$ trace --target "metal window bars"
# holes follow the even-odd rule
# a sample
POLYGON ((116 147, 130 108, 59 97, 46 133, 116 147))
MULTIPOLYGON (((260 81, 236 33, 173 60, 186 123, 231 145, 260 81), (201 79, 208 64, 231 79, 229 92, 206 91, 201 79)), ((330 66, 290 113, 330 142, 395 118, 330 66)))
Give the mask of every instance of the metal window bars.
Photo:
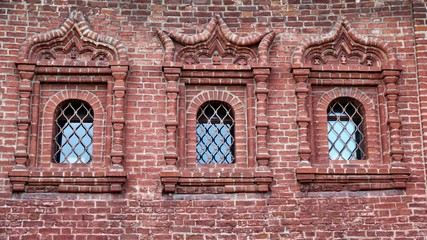
POLYGON ((231 164, 235 162, 234 115, 231 108, 227 103, 218 101, 209 101, 200 107, 197 114, 197 121, 196 126, 197 140, 196 145, 197 157, 196 162, 202 164, 231 164))
POLYGON ((343 97, 335 100, 329 105, 327 110, 328 126, 328 137, 329 159, 332 160, 359 160, 364 159, 365 155, 364 150, 364 118, 361 106, 361 104, 350 98, 343 97))
POLYGON ((61 163, 89 163, 92 159, 93 135, 93 110, 88 104, 82 101, 73 100, 65 102, 59 106, 56 112, 56 117, 55 121, 56 129, 56 134, 54 138, 55 151, 53 157, 54 162, 61 163))

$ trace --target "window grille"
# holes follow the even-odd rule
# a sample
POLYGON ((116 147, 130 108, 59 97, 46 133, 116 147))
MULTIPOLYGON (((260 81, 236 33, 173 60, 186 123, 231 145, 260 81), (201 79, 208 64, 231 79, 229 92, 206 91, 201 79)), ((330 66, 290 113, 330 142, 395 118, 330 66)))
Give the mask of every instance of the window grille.
POLYGON ((328 136, 329 158, 331 160, 360 160, 365 157, 364 150, 364 121, 361 104, 350 98, 343 97, 337 99, 330 103, 327 110, 328 124, 328 136))
POLYGON ((197 163, 204 164, 230 164, 235 162, 235 156, 234 119, 234 115, 230 106, 226 103, 218 101, 209 101, 200 107, 197 114, 197 122, 196 126, 197 138, 196 146, 197 152, 197 163))
POLYGON ((57 108, 55 121, 56 127, 56 134, 54 138, 55 150, 53 157, 54 162, 61 163, 89 163, 92 159, 93 135, 93 110, 88 104, 82 101, 66 101, 57 108))

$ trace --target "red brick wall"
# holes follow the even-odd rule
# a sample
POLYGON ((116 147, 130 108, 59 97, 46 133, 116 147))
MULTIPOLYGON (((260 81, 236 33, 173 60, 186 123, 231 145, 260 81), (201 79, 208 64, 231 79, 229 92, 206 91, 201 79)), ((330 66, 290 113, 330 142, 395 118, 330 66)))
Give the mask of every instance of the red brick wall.
POLYGON ((426 3, 421 0, 408 1, 378 0, 344 0, 228 1, 213 0, 121 1, 85 1, 36 0, 32 1, 12 1, 0 3, 0 233, 0 239, 62 239, 323 239, 423 239, 427 237, 426 170, 425 153, 427 122, 427 36, 426 3), (14 152, 16 144, 16 121, 18 110, 18 72, 14 63, 18 58, 19 48, 26 38, 35 34, 58 28, 73 9, 83 12, 92 30, 118 39, 126 45, 130 62, 130 70, 127 80, 125 144, 124 166, 128 174, 125 190, 118 194, 60 193, 12 193, 8 174, 14 163, 14 152), (162 194, 159 172, 164 168, 166 88, 162 67, 164 49, 156 34, 157 29, 182 29, 187 33, 195 33, 202 30, 215 14, 220 14, 233 32, 241 34, 273 30, 277 33, 269 53, 272 66, 269 82, 268 114, 270 124, 268 145, 273 182, 268 193, 201 194, 162 194), (298 163, 298 141, 295 82, 290 71, 292 52, 300 41, 310 37, 329 33, 340 16, 345 16, 359 34, 387 41, 394 48, 403 69, 398 83, 400 91, 398 110, 402 120, 401 135, 405 163, 410 170, 410 177, 405 190, 351 191, 318 191, 302 192, 294 174, 298 163))

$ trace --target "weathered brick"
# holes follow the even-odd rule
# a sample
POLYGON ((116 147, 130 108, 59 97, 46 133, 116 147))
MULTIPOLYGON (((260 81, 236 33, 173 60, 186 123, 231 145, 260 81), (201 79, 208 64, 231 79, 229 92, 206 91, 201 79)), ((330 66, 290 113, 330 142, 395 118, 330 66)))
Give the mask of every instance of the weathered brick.
MULTIPOLYGON (((427 107, 427 39, 426 2, 421 0, 333 1, 328 0, 244 1, 221 0, 113 1, 35 1, 4 1, 0 10, 0 199, 0 234, 0 239, 131 239, 356 239, 360 238, 385 239, 424 239, 427 233, 426 171, 424 158, 427 154, 427 107), (195 194, 164 194, 160 174, 166 164, 164 158, 167 141, 167 100, 171 93, 163 69, 165 49, 156 33, 158 29, 192 34, 201 33, 216 14, 220 14, 232 33, 247 36, 273 30, 276 34, 268 51, 270 75, 267 81, 268 97, 265 104, 269 126, 266 141, 273 181, 267 193, 260 193, 248 186, 210 187, 190 187, 195 194), (379 39, 371 44, 381 48, 390 47, 402 69, 397 82, 398 94, 395 107, 401 121, 399 132, 403 160, 410 174, 405 190, 397 188, 398 176, 386 184, 383 179, 376 181, 371 179, 392 173, 402 174, 399 169, 390 170, 390 152, 395 150, 384 144, 391 136, 387 129, 391 117, 386 110, 385 84, 372 84, 382 73, 362 72, 358 66, 346 66, 343 72, 310 71, 312 81, 320 84, 310 86, 312 101, 306 104, 312 110, 318 104, 327 106, 336 94, 350 94, 364 103, 369 138, 369 158, 360 169, 357 163, 327 164, 329 168, 298 168, 302 138, 298 128, 298 99, 305 90, 295 82, 292 60, 301 41, 311 38, 317 39, 330 33, 341 16, 346 17, 356 35, 379 39), (116 94, 125 94, 125 99, 112 105, 108 90, 113 77, 104 69, 114 69, 102 64, 94 64, 80 69, 74 61, 62 60, 67 67, 53 66, 48 62, 37 67, 36 78, 28 85, 31 92, 40 87, 39 108, 34 103, 20 103, 22 77, 16 65, 26 53, 21 48, 27 38, 59 28, 72 10, 81 10, 91 30, 98 34, 112 36, 104 41, 119 48, 118 52, 127 53, 129 69, 124 90, 116 94), (96 116, 100 119, 95 138, 105 143, 94 146, 95 155, 90 169, 77 165, 65 169, 51 164, 52 127, 56 105, 69 97, 83 99, 93 106, 96 116), (37 167, 32 176, 50 176, 49 182, 63 181, 57 176, 69 176, 77 182, 84 182, 92 176, 105 176, 107 169, 96 168, 111 162, 111 156, 103 156, 114 141, 109 133, 121 127, 103 119, 117 107, 124 106, 125 112, 113 116, 125 117, 123 137, 117 144, 123 146, 123 165, 128 177, 121 193, 99 193, 111 189, 97 181, 82 186, 62 185, 64 191, 90 191, 98 193, 58 193, 56 188, 44 188, 42 183, 31 188, 32 193, 13 193, 9 173, 15 164, 15 150, 28 149, 36 153, 29 156, 29 161, 37 167), (17 116, 22 116, 18 109, 32 104, 36 106, 41 125, 28 124, 30 140, 38 139, 37 145, 26 146, 27 138, 17 138, 18 132, 17 116), (327 181, 336 173, 335 183, 298 183, 297 173, 304 174, 308 182, 315 173, 318 181, 327 181), (344 82, 351 83, 346 89, 323 95, 327 91, 332 90, 344 82), (255 191, 251 193, 223 193, 227 191, 255 191), (372 182, 365 184, 368 177, 372 182)), ((218 99, 232 102, 236 109, 254 109, 253 113, 237 115, 236 133, 243 134, 238 136, 237 156, 245 162, 256 154, 256 101, 250 90, 256 90, 251 73, 238 71, 245 68, 238 65, 229 71, 215 70, 216 66, 207 66, 203 71, 195 68, 186 72, 172 72, 182 81, 192 82, 185 89, 177 89, 187 93, 181 100, 179 120, 186 122, 176 130, 194 129, 196 122, 189 118, 198 109, 190 103, 202 104, 208 94, 217 94, 218 99), (244 79, 234 84, 231 79, 244 79)), ((250 175, 250 171, 233 172, 225 167, 218 167, 202 176, 215 178, 219 172, 227 176, 250 175)), ((312 125, 326 130, 327 124, 317 115, 324 113, 318 109, 308 116, 312 125)), ((327 147, 327 133, 310 135, 310 145, 327 147)), ((193 160, 195 141, 183 141, 182 147, 193 160)), ((191 177, 201 173, 189 171, 183 174, 191 184, 200 181, 191 177)), ((197 166, 193 161, 178 159, 179 166, 197 166)), ((316 153, 321 158, 328 159, 328 150, 320 148, 316 153)), ((39 47, 49 49, 61 46, 62 40, 39 47)), ((90 40, 81 54, 86 56, 95 42, 90 40)), ((34 65, 20 65, 20 71, 32 71, 34 65)), ((175 50, 191 49, 191 44, 181 44, 175 50)), ((222 178, 215 183, 222 184, 230 179, 222 178)), ((15 177, 25 178, 27 173, 23 172, 15 177)), ((38 117, 33 110, 27 117, 38 117)), ((192 134, 183 132, 182 139, 192 134)))

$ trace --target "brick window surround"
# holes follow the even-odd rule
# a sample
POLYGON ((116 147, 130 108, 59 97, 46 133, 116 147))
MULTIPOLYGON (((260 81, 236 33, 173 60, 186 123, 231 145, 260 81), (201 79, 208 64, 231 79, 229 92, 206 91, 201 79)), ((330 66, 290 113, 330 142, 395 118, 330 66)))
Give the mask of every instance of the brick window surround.
POLYGON ((81 12, 73 11, 61 26, 57 29, 29 37, 22 45, 20 50, 19 59, 16 64, 20 76, 19 85, 19 106, 17 124, 18 131, 15 158, 15 164, 9 173, 9 177, 12 184, 13 191, 43 192, 120 192, 126 180, 126 173, 122 165, 124 156, 123 147, 123 135, 125 120, 125 96, 126 88, 125 81, 129 66, 125 46, 119 41, 109 36, 101 35, 91 30, 81 12), (55 111, 61 103, 69 100, 79 100, 88 103, 94 112, 93 124, 94 132, 92 161, 86 164, 82 163, 69 164, 63 163, 55 163, 52 158, 54 146, 53 138, 55 133, 55 111))
POLYGON ((219 193, 242 192, 265 192, 269 190, 269 185, 272 181, 272 174, 268 166, 269 158, 267 142, 268 126, 268 118, 266 108, 266 104, 268 92, 267 83, 270 73, 270 67, 268 63, 268 51, 274 37, 274 32, 269 32, 242 37, 233 33, 221 17, 217 16, 210 21, 202 32, 194 35, 164 30, 159 30, 158 35, 165 49, 163 72, 167 82, 166 89, 167 100, 166 119, 166 137, 165 166, 161 173, 161 181, 164 186, 163 191, 169 193, 219 193), (201 105, 209 101, 221 101, 230 105, 235 115, 235 164, 196 164, 196 124, 197 112, 201 105))
POLYGON ((296 83, 297 109, 297 121, 300 141, 298 150, 299 160, 299 165, 296 171, 297 180, 302 183, 301 191, 310 191, 371 190, 384 189, 395 189, 406 188, 406 183, 409 177, 409 172, 403 161, 404 155, 401 144, 400 133, 401 120, 397 109, 399 90, 397 85, 401 70, 394 53, 389 45, 376 39, 358 36, 344 17, 339 21, 327 36, 305 39, 294 51, 291 70, 296 83), (361 160, 329 160, 327 122, 327 109, 330 103, 341 97, 347 97, 355 99, 363 105, 365 126, 365 158, 361 160))

